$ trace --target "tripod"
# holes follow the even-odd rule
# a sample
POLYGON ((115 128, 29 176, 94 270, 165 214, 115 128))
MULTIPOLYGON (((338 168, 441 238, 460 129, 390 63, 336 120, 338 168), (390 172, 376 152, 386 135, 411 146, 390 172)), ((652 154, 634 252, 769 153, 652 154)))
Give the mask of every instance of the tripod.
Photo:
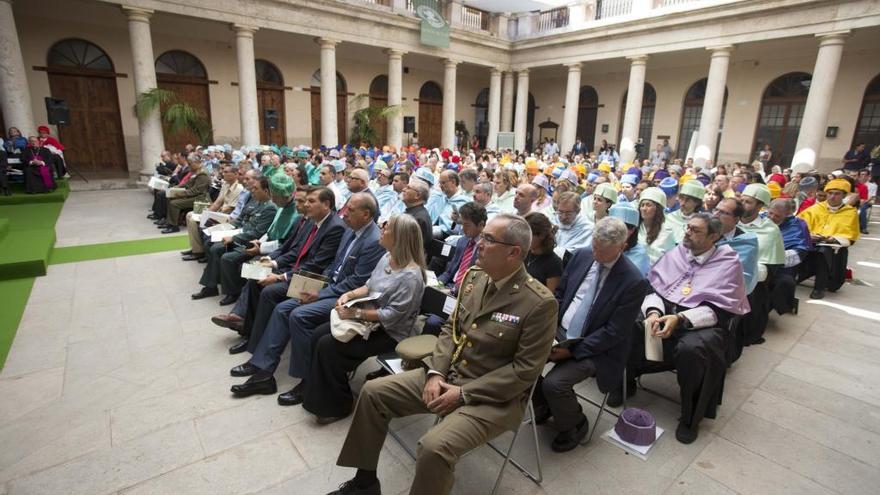
MULTIPOLYGON (((80 178, 87 183, 89 183, 88 179, 80 172, 76 168, 71 165, 64 159, 64 166, 68 174, 72 176, 76 176, 80 178)), ((64 124, 60 122, 55 125, 59 128, 59 137, 61 133, 61 128, 64 124)), ((59 177, 60 180, 63 177, 59 177)))

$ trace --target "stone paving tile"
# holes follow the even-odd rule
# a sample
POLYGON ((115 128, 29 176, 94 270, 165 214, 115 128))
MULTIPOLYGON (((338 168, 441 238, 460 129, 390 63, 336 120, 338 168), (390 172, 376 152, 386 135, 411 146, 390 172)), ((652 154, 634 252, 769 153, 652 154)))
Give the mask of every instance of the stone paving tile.
POLYGON ((59 367, 4 379, 0 379, 0 417, 4 423, 12 421, 28 413, 32 410, 39 407, 60 397, 63 386, 64 368, 59 367))
POLYGON ((680 476, 675 481, 672 485, 663 492, 666 495, 733 495, 737 493, 714 479, 704 474, 691 466, 680 476))
POLYGON ((9 485, 11 495, 42 493, 63 493, 67 495, 90 495, 114 492, 202 459, 204 455, 191 420, 171 425, 153 435, 149 435, 137 440, 107 449, 103 449, 65 464, 57 466, 11 481, 9 485))
POLYGON ((724 438, 789 469, 830 489, 850 494, 870 494, 880 485, 880 471, 876 467, 854 459, 847 455, 822 445, 788 429, 741 411, 720 433, 724 438))
POLYGON ((862 383, 836 372, 805 361, 790 358, 786 358, 779 365, 775 371, 826 389, 831 390, 868 403, 875 407, 880 407, 880 389, 873 383, 862 383))
POLYGON ((793 494, 799 495, 808 494, 826 494, 835 492, 768 459, 721 438, 717 438, 700 453, 694 464, 695 469, 734 491, 742 493, 793 494))
POLYGON ((283 433, 276 433, 235 447, 218 454, 151 479, 119 493, 126 495, 166 494, 177 493, 215 495, 236 495, 255 492, 274 485, 305 471, 307 467, 305 462, 293 447, 288 438, 283 433), (241 476, 245 470, 248 476, 241 476))
POLYGON ((291 425, 305 421, 309 415, 300 407, 285 407, 279 406, 274 395, 250 397, 238 400, 242 405, 196 418, 195 423, 201 441, 208 455, 212 455, 236 445, 267 434, 283 430, 291 425))

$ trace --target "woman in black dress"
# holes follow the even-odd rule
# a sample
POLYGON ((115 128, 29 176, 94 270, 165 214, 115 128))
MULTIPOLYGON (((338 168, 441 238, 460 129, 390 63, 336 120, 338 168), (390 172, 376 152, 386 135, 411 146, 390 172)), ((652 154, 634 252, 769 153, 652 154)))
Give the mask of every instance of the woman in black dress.
POLYGON ((526 270, 531 276, 546 286, 550 291, 554 292, 560 280, 563 271, 562 260, 554 253, 556 228, 543 213, 533 212, 526 215, 525 218, 532 230, 532 242, 530 250, 525 260, 526 270))

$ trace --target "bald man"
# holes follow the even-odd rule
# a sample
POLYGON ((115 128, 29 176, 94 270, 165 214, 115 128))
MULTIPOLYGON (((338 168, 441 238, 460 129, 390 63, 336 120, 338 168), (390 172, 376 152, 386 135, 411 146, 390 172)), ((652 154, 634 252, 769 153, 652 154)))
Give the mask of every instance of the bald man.
MULTIPOLYGON (((378 200, 369 186, 370 179, 367 171, 359 168, 352 170, 346 179, 347 187, 351 194, 341 208, 337 211, 337 215, 341 218, 345 218, 345 215, 348 211, 351 198, 354 194, 362 192, 370 194, 378 205, 378 200)), ((379 214, 378 209, 372 221, 378 222, 379 214)))
POLYGON ((531 212, 532 205, 538 199, 538 188, 531 184, 522 184, 517 187, 514 199, 514 207, 518 216, 524 216, 531 212))

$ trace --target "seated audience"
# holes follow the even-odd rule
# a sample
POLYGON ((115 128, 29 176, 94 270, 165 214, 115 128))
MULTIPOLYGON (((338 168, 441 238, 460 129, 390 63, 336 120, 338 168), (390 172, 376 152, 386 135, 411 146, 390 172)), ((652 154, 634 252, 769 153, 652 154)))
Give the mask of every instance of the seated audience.
POLYGON ((516 189, 513 204, 515 212, 518 216, 525 217, 528 213, 532 211, 532 207, 538 196, 538 188, 531 184, 521 184, 516 189))
MULTIPOLYGON (((207 211, 229 214, 234 210, 240 195, 244 188, 244 185, 240 183, 238 179, 240 174, 231 163, 223 164, 222 173, 223 182, 218 196, 213 203, 206 208, 207 211)), ((189 212, 186 216, 186 224, 190 248, 190 252, 184 256, 184 261, 195 260, 204 256, 204 245, 202 239, 202 234, 200 228, 200 221, 193 220, 194 212, 189 212)))
POLYGON ((580 214, 580 199, 577 193, 568 191, 558 195, 556 202, 556 222, 557 226, 556 237, 556 247, 572 252, 580 248, 590 245, 593 232, 592 223, 580 214))
POLYGON ((433 190, 426 206, 432 222, 432 237, 437 238, 445 238, 454 233, 456 229, 453 219, 456 211, 469 201, 468 197, 461 193, 459 176, 455 171, 447 170, 439 174, 439 190, 433 190))
MULTIPOLYGON (((642 374, 674 368, 680 389, 680 416, 675 438, 686 445, 697 439, 700 420, 704 417, 714 418, 721 396, 723 380, 727 368, 726 349, 729 340, 727 328, 732 317, 749 312, 741 266, 737 254, 728 246, 715 246, 721 235, 721 222, 707 213, 694 213, 689 218, 682 243, 662 257, 651 269, 648 278, 654 292, 645 297, 642 307, 644 328, 638 323, 634 329, 627 375, 630 381, 642 374), (662 338, 662 363, 646 360, 645 335, 648 331, 653 338, 662 338)), ((622 404, 622 390, 617 390, 609 400, 609 406, 622 404)), ((627 383, 627 395, 635 394, 635 382, 627 383)))
POLYGON ((358 468, 355 477, 342 485, 336 494, 381 492, 376 469, 390 420, 397 417, 428 413, 441 414, 445 419, 421 438, 411 493, 448 493, 453 486, 455 465, 461 456, 506 431, 518 428, 522 420, 529 392, 546 363, 555 331, 558 305, 549 291, 527 274, 522 262, 531 243, 530 227, 523 219, 502 213, 488 223, 478 244, 478 270, 474 270, 465 278, 455 317, 446 324, 432 356, 425 360, 426 367, 368 381, 361 391, 347 438, 337 461, 338 465, 358 468), (503 315, 507 321, 500 321, 497 315, 503 315))
POLYGON ((647 274, 650 266, 648 255, 645 245, 641 244, 638 239, 638 230, 640 219, 640 214, 638 209, 629 202, 621 202, 612 206, 609 211, 609 216, 620 219, 626 225, 629 235, 627 239, 624 255, 633 263, 643 276, 647 274))
POLYGON ((685 229, 692 214, 702 210, 702 203, 706 190, 702 183, 696 180, 689 180, 682 185, 678 194, 678 203, 680 207, 674 211, 670 212, 665 215, 665 223, 668 224, 673 234, 674 239, 677 244, 681 243, 685 234, 685 229))
POLYGON ((558 433, 551 444, 553 450, 559 452, 573 450, 589 431, 589 423, 572 388, 588 377, 596 376, 600 391, 606 392, 618 386, 627 359, 629 332, 634 322, 643 296, 650 292, 650 286, 639 271, 622 253, 626 247, 628 235, 625 225, 617 219, 606 218, 598 221, 590 246, 578 249, 565 270, 555 294, 560 306, 556 340, 561 343, 553 347, 549 360, 555 364, 536 389, 534 398, 536 421, 543 422, 552 416, 558 433))
POLYGON ((823 299, 826 290, 834 292, 840 289, 845 281, 849 246, 859 239, 858 216, 856 209, 843 203, 844 196, 852 191, 851 184, 841 177, 828 181, 825 187, 826 200, 817 203, 798 214, 807 224, 815 248, 809 254, 802 266, 799 276, 801 280, 814 276, 815 280, 814 287, 810 295, 812 299, 823 299))
POLYGON ((775 276, 769 282, 769 302, 768 311, 776 310, 779 315, 797 311, 797 300, 795 296, 796 279, 799 266, 812 248, 809 230, 805 221, 795 216, 795 200, 788 198, 779 198, 771 201, 768 210, 768 218, 778 226, 783 240, 784 248, 784 264, 776 270, 775 276))
POLYGON ((593 221, 597 222, 608 215, 608 211, 612 205, 616 204, 618 200, 618 194, 615 189, 614 186, 608 183, 600 183, 595 189, 592 195, 592 203, 593 221))
POLYGON ((675 247, 676 243, 671 228, 665 221, 665 210, 667 203, 667 197, 664 191, 656 187, 648 187, 639 195, 639 212, 640 216, 639 235, 639 242, 645 245, 650 265, 652 265, 669 250, 675 247))
POLYGON ((55 155, 46 147, 42 145, 36 136, 30 136, 28 139, 28 146, 22 151, 20 160, 25 182, 25 189, 28 194, 38 194, 51 192, 56 189, 56 184, 53 175, 55 159, 55 155))
POLYGON ((555 291, 562 274, 562 260, 554 253, 555 241, 555 227, 544 214, 537 212, 531 212, 524 217, 532 230, 532 240, 529 252, 524 261, 528 273, 551 291, 555 291))
POLYGON ((430 244, 433 238, 431 219, 425 204, 430 195, 430 190, 428 185, 422 180, 415 180, 411 179, 407 186, 405 186, 401 195, 402 201, 406 208, 405 213, 411 216, 416 220, 420 227, 422 232, 425 251, 429 250, 430 244))
POLYGON ((158 227, 163 228, 162 233, 165 234, 180 232, 179 224, 181 213, 192 208, 195 201, 204 201, 208 199, 208 190, 211 185, 211 178, 207 171, 204 170, 202 161, 197 156, 193 155, 192 159, 188 158, 189 165, 191 176, 189 180, 182 186, 185 191, 181 195, 171 198, 165 197, 167 202, 166 211, 166 217, 164 221, 157 224, 158 227))

